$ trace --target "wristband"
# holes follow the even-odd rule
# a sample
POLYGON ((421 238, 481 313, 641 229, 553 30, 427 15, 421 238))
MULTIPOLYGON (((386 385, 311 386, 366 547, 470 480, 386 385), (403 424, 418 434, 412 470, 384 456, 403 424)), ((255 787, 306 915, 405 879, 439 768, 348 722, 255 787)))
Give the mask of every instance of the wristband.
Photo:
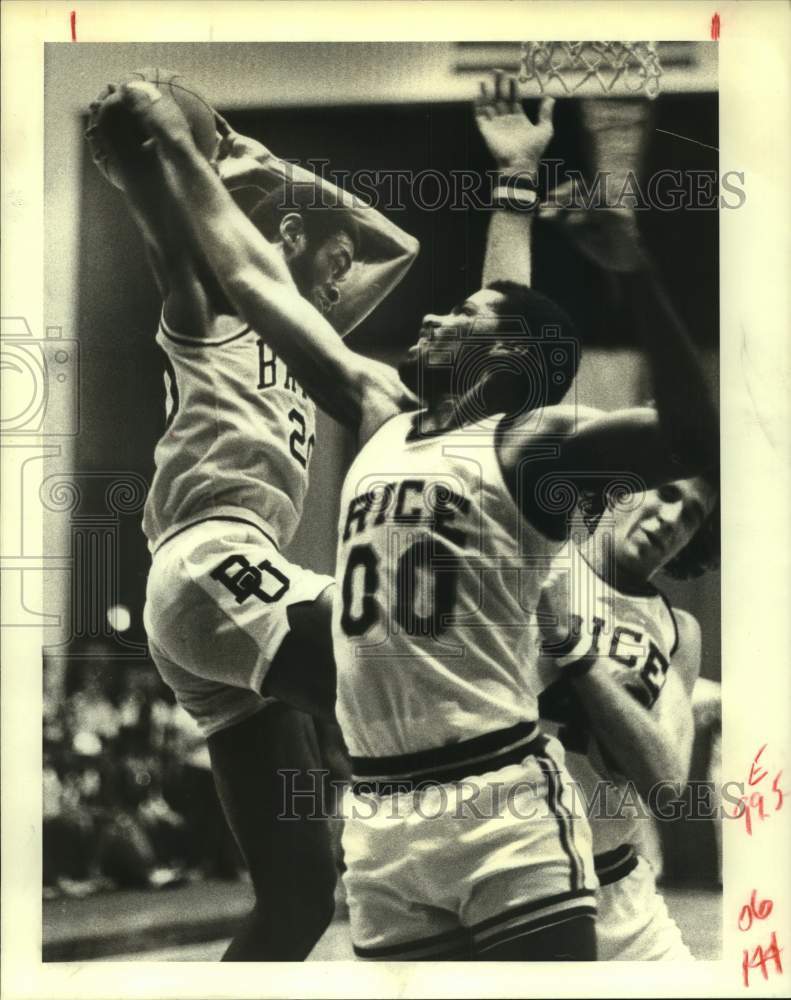
POLYGON ((522 211, 534 211, 538 205, 538 196, 535 183, 528 172, 522 172, 510 174, 502 172, 498 174, 493 192, 494 207, 522 211))

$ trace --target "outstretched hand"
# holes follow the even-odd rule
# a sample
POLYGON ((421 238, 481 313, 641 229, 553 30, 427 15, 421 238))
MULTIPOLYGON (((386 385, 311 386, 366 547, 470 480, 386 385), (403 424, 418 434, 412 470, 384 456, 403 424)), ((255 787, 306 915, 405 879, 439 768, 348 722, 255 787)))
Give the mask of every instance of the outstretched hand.
POLYGON ((534 173, 538 170, 542 155, 553 135, 552 122, 554 99, 543 98, 539 109, 538 122, 534 124, 524 111, 518 93, 518 82, 514 76, 507 77, 503 70, 494 70, 492 88, 483 80, 480 85, 480 92, 474 103, 475 118, 480 132, 491 154, 501 169, 509 169, 534 173))

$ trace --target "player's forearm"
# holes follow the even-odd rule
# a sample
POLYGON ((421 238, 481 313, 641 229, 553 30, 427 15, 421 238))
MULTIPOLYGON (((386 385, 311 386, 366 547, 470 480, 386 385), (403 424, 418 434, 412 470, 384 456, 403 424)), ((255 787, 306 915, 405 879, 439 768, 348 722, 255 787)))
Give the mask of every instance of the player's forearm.
POLYGON ((322 409, 339 422, 355 429, 359 427, 363 414, 363 401, 368 385, 364 359, 348 349, 324 317, 294 289, 280 282, 271 282, 252 266, 227 275, 221 281, 222 286, 241 316, 254 328, 265 332, 267 343, 277 355, 281 356, 306 392, 322 409))
POLYGON ((719 441, 718 416, 701 361, 688 333, 673 307, 657 275, 649 270, 625 277, 626 290, 631 301, 640 339, 649 363, 653 394, 662 430, 676 458, 697 470, 716 464, 719 441))
POLYGON ((332 325, 342 334, 346 334, 363 321, 402 279, 419 253, 419 242, 378 211, 342 189, 299 167, 294 167, 295 179, 309 179, 318 185, 323 203, 331 206, 338 204, 348 210, 358 227, 361 245, 359 253, 362 266, 353 270, 342 290, 341 300, 331 316, 332 325))
POLYGON ((531 246, 533 219, 531 213, 500 209, 493 212, 489 223, 482 279, 482 283, 484 287, 496 280, 510 280, 529 286, 531 282, 532 264, 531 246))
POLYGON ((250 221, 238 209, 207 161, 201 155, 188 134, 173 134, 160 137, 157 142, 157 150, 166 173, 173 199, 181 208, 219 280, 223 283, 242 270, 253 267, 272 280, 288 282, 290 278, 286 265, 273 246, 267 242, 250 221))
POLYGON ((362 231, 364 246, 375 260, 393 260, 406 257, 411 262, 419 252, 419 242, 397 226, 383 214, 358 197, 300 165, 285 161, 273 156, 261 165, 262 172, 274 182, 287 181, 292 184, 308 184, 317 188, 317 204, 331 208, 340 207, 349 212, 362 231))
POLYGON ((688 765, 670 733, 610 675, 605 664, 597 662, 588 673, 573 682, 583 703, 594 735, 615 760, 622 774, 634 782, 641 794, 645 795, 657 782, 666 781, 684 783, 687 778, 688 765))
POLYGON ((362 322, 402 279, 414 261, 419 251, 419 242, 376 209, 368 205, 359 198, 303 167, 272 156, 260 164, 259 184, 266 191, 285 181, 294 184, 308 184, 316 188, 316 204, 330 209, 340 207, 349 213, 359 229, 361 247, 358 255, 362 261, 362 266, 353 270, 343 287, 341 301, 330 316, 333 327, 344 335, 362 322))

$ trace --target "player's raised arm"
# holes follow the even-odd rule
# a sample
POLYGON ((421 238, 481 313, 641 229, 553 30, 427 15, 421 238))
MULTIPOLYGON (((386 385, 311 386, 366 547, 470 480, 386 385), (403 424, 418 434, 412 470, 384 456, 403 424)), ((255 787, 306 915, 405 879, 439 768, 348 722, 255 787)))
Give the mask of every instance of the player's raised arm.
POLYGON ((409 404, 409 394, 392 369, 349 351, 324 317, 299 294, 283 258, 236 206, 211 165, 202 157, 194 143, 183 115, 175 103, 163 99, 151 83, 124 84, 120 89, 127 106, 150 135, 165 170, 172 195, 186 217, 219 282, 241 316, 252 326, 266 331, 269 345, 283 357, 307 392, 333 417, 366 433, 367 429, 409 404))
MULTIPOLYGON (((633 209, 611 207, 555 212, 555 221, 563 227, 578 248, 619 283, 630 309, 636 336, 648 362, 655 405, 610 412, 594 420, 581 421, 560 414, 546 419, 542 436, 527 432, 523 441, 514 436, 501 457, 524 502, 526 515, 549 534, 560 538, 565 532, 565 516, 544 509, 534 488, 524 488, 528 479, 534 484, 547 475, 558 476, 584 490, 593 476, 617 479, 627 473, 640 479, 645 487, 715 469, 719 459, 719 430, 718 415, 700 359, 642 245, 633 209)), ((634 167, 638 159, 642 121, 634 120, 634 112, 626 111, 628 119, 609 146, 599 137, 596 166, 611 175, 634 167)), ((588 117, 599 126, 598 118, 588 108, 588 117)), ((601 128, 615 128, 609 117, 601 128)))
POLYGON ((130 133, 127 116, 116 86, 108 85, 90 105, 91 112, 98 112, 96 119, 88 128, 85 134, 93 160, 99 166, 107 152, 107 143, 116 151, 114 170, 121 180, 129 209, 142 235, 148 259, 165 306, 166 319, 176 330, 197 331, 208 328, 213 309, 206 283, 209 271, 185 219, 177 209, 167 191, 161 163, 152 151, 138 149, 138 137, 130 133))
POLYGON ((555 100, 545 97, 540 104, 537 124, 533 124, 524 111, 518 93, 518 83, 515 77, 508 77, 500 70, 495 70, 491 86, 481 81, 479 94, 474 104, 476 124, 498 169, 493 196, 497 209, 490 218, 483 271, 482 285, 486 286, 496 280, 510 280, 529 286, 531 281, 531 251, 532 219, 538 200, 537 192, 538 171, 542 156, 553 134, 552 117, 555 100))
POLYGON ((343 208, 352 219, 359 233, 362 259, 353 266, 343 285, 343 294, 331 313, 330 322, 343 335, 351 331, 377 306, 404 276, 419 252, 419 242, 374 208, 308 169, 281 159, 257 141, 237 133, 223 117, 215 113, 218 130, 222 138, 217 163, 220 176, 229 190, 252 185, 267 193, 285 182, 291 185, 308 185, 315 191, 317 204, 333 208, 343 208))
POLYGON ((606 481, 624 482, 624 477, 648 489, 662 482, 715 471, 719 460, 718 418, 702 366, 691 343, 654 276, 647 274, 635 278, 630 291, 640 306, 644 328, 643 343, 651 373, 656 406, 635 407, 602 414, 597 418, 580 420, 571 408, 548 409, 538 434, 527 424, 522 438, 516 428, 504 442, 499 457, 528 519, 551 537, 563 538, 567 531, 567 515, 551 509, 541 500, 541 484, 548 485, 551 479, 575 485, 580 493, 590 490, 595 479, 597 489, 606 489, 606 481))

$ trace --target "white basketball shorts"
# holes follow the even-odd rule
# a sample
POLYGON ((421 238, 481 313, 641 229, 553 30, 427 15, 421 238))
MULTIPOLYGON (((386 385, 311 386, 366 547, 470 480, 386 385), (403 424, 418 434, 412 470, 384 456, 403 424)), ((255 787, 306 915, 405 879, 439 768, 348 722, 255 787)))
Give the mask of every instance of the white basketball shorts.
POLYGON ((243 720, 274 700, 261 696, 261 688, 269 666, 289 630, 287 611, 292 604, 315 600, 334 581, 332 577, 320 575, 289 562, 259 528, 247 523, 213 518, 187 527, 156 549, 148 579, 144 619, 151 655, 164 681, 171 687, 180 705, 198 722, 205 737, 243 720))
POLYGON ((636 853, 632 845, 625 845, 604 855, 597 855, 595 859, 600 885, 597 895, 598 911, 597 934, 598 961, 667 961, 688 962, 693 960, 693 956, 683 941, 680 930, 670 915, 664 900, 657 889, 654 872, 648 861, 636 853))
MULTIPOLYGON (((343 840, 346 885, 354 950, 358 958, 396 961, 463 958, 474 954, 485 962, 488 948, 581 915, 594 919, 596 885, 589 827, 581 810, 573 816, 573 800, 559 742, 535 734, 535 728, 523 723, 525 745, 515 748, 521 726, 503 730, 499 748, 493 741, 496 733, 436 750, 404 756, 409 768, 420 772, 420 782, 412 789, 387 794, 388 788, 402 785, 397 758, 382 758, 390 770, 389 782, 359 780, 358 759, 351 758, 355 778, 344 803, 345 826, 343 840), (432 776, 458 767, 469 744, 469 756, 479 758, 477 769, 469 776, 421 788, 432 776), (479 744, 484 743, 489 757, 480 761, 479 744)), ((374 763, 365 774, 377 771, 374 763)))

